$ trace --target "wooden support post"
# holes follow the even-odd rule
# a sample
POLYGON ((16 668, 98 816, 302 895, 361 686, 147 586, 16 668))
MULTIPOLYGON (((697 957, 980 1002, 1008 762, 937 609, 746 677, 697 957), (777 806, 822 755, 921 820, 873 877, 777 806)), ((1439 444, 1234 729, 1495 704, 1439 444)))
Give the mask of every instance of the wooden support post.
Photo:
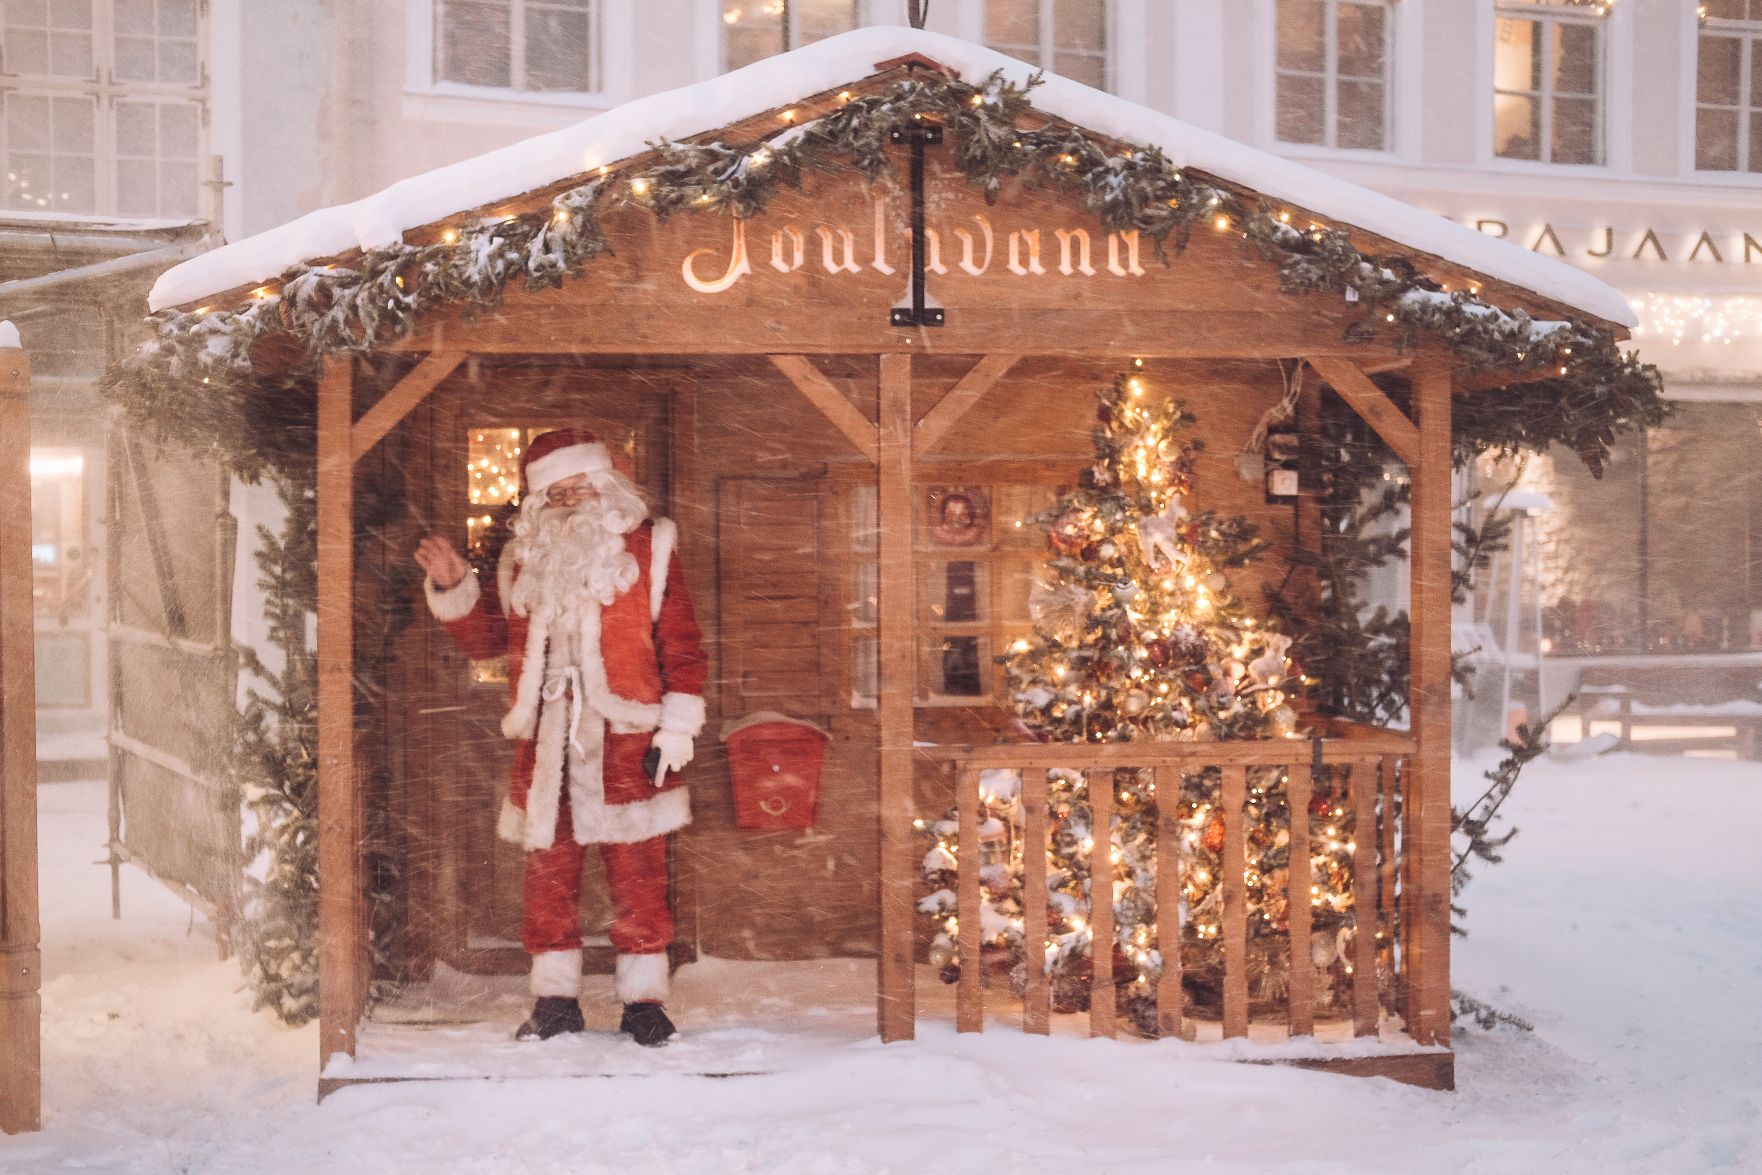
MULTIPOLYGON (((0 1131, 16 1133, 41 1129, 41 974, 37 837, 33 569, 28 525, 16 522, 0 533, 0 1042, 0 1131)), ((0 434, 7 442, 0 450, 0 501, 13 502, 15 511, 28 514, 31 492, 29 471, 30 405, 30 364, 22 348, 0 347, 0 434)))
POLYGON ((1222 1029, 1225 1038, 1246 1036, 1248 1029, 1248 995, 1246 941, 1246 848, 1245 837, 1246 769, 1242 764, 1226 763, 1222 768, 1221 804, 1225 839, 1221 859, 1222 876, 1217 880, 1223 889, 1222 932, 1224 940, 1225 966, 1222 1029))
POLYGON ((1113 955, 1116 936, 1113 897, 1113 862, 1111 852, 1114 771, 1108 767, 1085 772, 1086 786, 1091 809, 1090 886, 1091 976, 1090 1037, 1112 1037, 1116 1036, 1113 955))
POLYGON ((984 1017, 982 935, 981 855, 979 847, 979 797, 980 771, 963 765, 956 770, 955 795, 958 815, 957 898, 958 940, 960 973, 957 994, 957 1032, 982 1032, 984 1017))
POLYGON ((879 358, 879 418, 877 429, 879 703, 878 708, 879 771, 880 953, 878 964, 878 1016, 880 1036, 887 1042, 912 1039, 915 1034, 914 869, 913 852, 914 633, 913 629, 911 356, 886 353, 879 358))
POLYGON ((1430 359, 1415 364, 1413 394, 1418 433, 1417 459, 1412 467, 1412 668, 1411 703, 1412 728, 1417 746, 1409 802, 1414 809, 1408 851, 1419 850, 1414 875, 1417 885, 1410 908, 1408 1032, 1421 1044, 1449 1043, 1450 836, 1451 698, 1451 371, 1446 360, 1430 359))
POLYGON ((319 970, 320 1072, 335 1054, 354 1055, 357 1022, 364 1006, 359 955, 367 948, 360 935, 364 922, 360 875, 363 829, 359 826, 353 748, 352 580, 353 576, 353 457, 351 443, 353 359, 333 357, 325 360, 319 380, 317 410, 317 606, 318 676, 319 970))
POLYGON ((1179 769, 1166 765, 1155 768, 1158 818, 1156 860, 1157 941, 1162 967, 1157 989, 1158 1035, 1165 1038, 1180 1038, 1183 1034, 1182 929, 1180 907, 1183 880, 1179 840, 1183 830, 1178 817, 1182 778, 1179 769))
POLYGON ((1047 880, 1048 815, 1046 770, 1026 765, 1021 770, 1021 791, 1023 810, 1023 854, 1022 899, 1024 914, 1024 952, 1025 980, 1023 1026, 1025 1032, 1043 1035, 1049 1034, 1050 995, 1045 966, 1048 929, 1047 880))

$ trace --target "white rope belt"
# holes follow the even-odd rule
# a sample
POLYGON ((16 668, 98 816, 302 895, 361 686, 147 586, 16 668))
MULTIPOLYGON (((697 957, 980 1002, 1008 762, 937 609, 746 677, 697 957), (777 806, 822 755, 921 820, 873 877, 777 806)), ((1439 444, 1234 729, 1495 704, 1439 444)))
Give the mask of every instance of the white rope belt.
POLYGON ((567 697, 569 701, 568 724, 568 744, 579 754, 586 755, 579 738, 578 730, 583 708, 583 696, 582 681, 578 668, 572 666, 559 669, 552 669, 545 680, 540 696, 544 702, 556 702, 567 697))

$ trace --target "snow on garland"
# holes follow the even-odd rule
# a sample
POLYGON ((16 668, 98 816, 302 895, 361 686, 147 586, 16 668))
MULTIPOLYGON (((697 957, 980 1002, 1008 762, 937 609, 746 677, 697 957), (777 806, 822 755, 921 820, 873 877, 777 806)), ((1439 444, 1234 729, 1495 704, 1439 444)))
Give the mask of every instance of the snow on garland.
POLYGON ((1224 225, 1278 269, 1286 290, 1334 294, 1362 312, 1348 337, 1367 339, 1393 329, 1410 345, 1425 333, 1443 339, 1468 368, 1548 374, 1511 388, 1496 404, 1476 404, 1456 432, 1474 447, 1533 448, 1565 443, 1598 470, 1616 434, 1663 418, 1657 370, 1620 350, 1610 332, 1579 321, 1543 321, 1487 303, 1471 290, 1444 291, 1402 255, 1361 255, 1343 228, 1298 229, 1275 208, 1182 169, 1155 147, 1121 147, 1062 123, 1035 127, 1030 94, 1039 77, 1018 86, 995 73, 978 85, 938 75, 912 77, 750 144, 662 142, 640 162, 600 173, 557 196, 546 210, 504 218, 486 217, 437 243, 394 245, 368 251, 346 264, 301 264, 257 291, 247 306, 163 310, 148 318, 154 336, 105 376, 105 387, 139 429, 216 452, 247 477, 279 463, 248 403, 254 396, 306 386, 318 361, 329 355, 369 353, 413 332, 423 314, 452 303, 493 308, 516 279, 533 288, 556 286, 610 249, 599 218, 612 205, 640 205, 663 217, 681 211, 720 211, 744 219, 761 214, 780 187, 800 187, 803 170, 853 166, 873 179, 892 170, 890 132, 915 122, 935 121, 949 133, 954 166, 993 201, 1011 178, 1077 195, 1108 232, 1138 231, 1163 261, 1184 249, 1196 224, 1224 225), (252 355, 277 338, 297 359, 277 378, 259 376, 252 355))

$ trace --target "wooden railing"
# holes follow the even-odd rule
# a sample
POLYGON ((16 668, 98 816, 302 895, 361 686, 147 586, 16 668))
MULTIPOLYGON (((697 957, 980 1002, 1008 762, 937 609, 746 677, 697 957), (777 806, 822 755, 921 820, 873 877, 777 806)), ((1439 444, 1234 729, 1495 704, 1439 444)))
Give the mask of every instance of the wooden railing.
MULTIPOLYGON (((1153 772, 1158 797, 1180 796, 1183 780, 1197 772, 1218 772, 1224 836, 1221 854, 1223 981, 1220 1022, 1224 1038, 1246 1036, 1250 1018, 1246 802, 1252 772, 1270 768, 1284 772, 1289 820, 1288 919, 1289 982, 1284 1019, 1292 1037, 1315 1032, 1310 814, 1313 780, 1325 775, 1350 810, 1355 833, 1349 847, 1355 924, 1350 960, 1349 1012, 1353 1036, 1378 1034, 1383 1007, 1401 1007, 1400 941, 1413 873, 1401 868, 1401 806, 1415 744, 1405 735, 1361 727, 1334 727, 1336 737, 1211 743, 1026 744, 927 748, 920 753, 953 774, 958 826, 956 921, 960 965, 956 999, 957 1030, 982 1031, 985 1011, 980 869, 967 866, 978 843, 982 772, 1003 768, 1021 773, 1023 950, 1027 961, 1021 1025, 1027 1033, 1048 1033, 1051 1007, 1047 969, 1036 964, 1048 939, 1048 772, 1081 773, 1091 809, 1090 878, 1112 878, 1113 773, 1123 769, 1153 772)), ((1156 985, 1158 1036, 1191 1036, 1182 971, 1182 859, 1178 805, 1170 803, 1157 811, 1155 931, 1163 967, 1156 985)), ((1114 1037, 1116 1017, 1113 951, 1091 947, 1089 1035, 1114 1037)), ((1113 944, 1116 932, 1113 901, 1090 902, 1091 944, 1113 944)))

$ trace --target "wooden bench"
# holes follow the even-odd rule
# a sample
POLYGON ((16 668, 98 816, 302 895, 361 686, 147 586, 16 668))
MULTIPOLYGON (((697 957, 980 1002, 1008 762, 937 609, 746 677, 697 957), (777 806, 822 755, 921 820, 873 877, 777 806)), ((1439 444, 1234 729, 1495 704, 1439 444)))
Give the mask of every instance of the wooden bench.
POLYGON ((1741 759, 1762 758, 1762 673, 1754 668, 1594 666, 1583 669, 1579 683, 1577 709, 1587 736, 1592 722, 1618 722, 1621 743, 1627 749, 1660 754, 1681 754, 1693 750, 1730 749, 1741 759), (1704 727, 1710 734, 1648 737, 1642 732, 1704 727), (1727 736, 1712 731, 1731 731, 1727 736))

